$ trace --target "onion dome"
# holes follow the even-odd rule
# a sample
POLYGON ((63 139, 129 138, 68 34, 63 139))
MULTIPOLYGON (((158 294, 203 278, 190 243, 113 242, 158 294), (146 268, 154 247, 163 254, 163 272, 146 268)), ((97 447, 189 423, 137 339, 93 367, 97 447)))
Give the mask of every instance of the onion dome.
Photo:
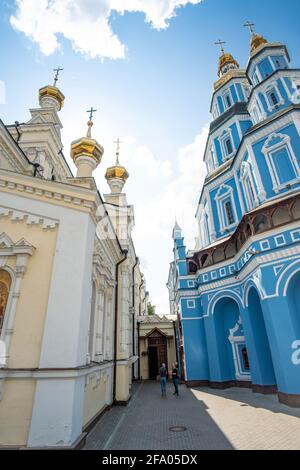
POLYGON ((261 46, 268 43, 268 42, 262 35, 254 34, 253 33, 251 40, 251 53, 255 52, 257 48, 258 49, 261 46))
POLYGON ((221 77, 225 75, 228 71, 235 69, 239 69, 239 67, 240 67, 238 63, 231 54, 227 53, 224 52, 220 57, 219 62, 218 72, 218 76, 221 77))
POLYGON ((105 177, 113 193, 114 192, 121 192, 124 186, 124 185, 129 177, 129 174, 125 168, 119 163, 120 143, 121 143, 119 139, 115 142, 117 145, 116 158, 116 162, 114 166, 108 168, 106 172, 105 177))
POLYGON ((55 107, 56 111, 60 111, 62 108, 64 104, 65 97, 61 91, 55 86, 54 86, 49 85, 44 87, 39 90, 39 101, 40 105, 42 108, 47 107, 55 107))
POLYGON ((74 141, 71 145, 71 156, 78 170, 77 177, 91 177, 94 169, 100 164, 104 151, 103 147, 91 136, 91 130, 93 123, 90 119, 88 122, 88 129, 87 136, 74 141))

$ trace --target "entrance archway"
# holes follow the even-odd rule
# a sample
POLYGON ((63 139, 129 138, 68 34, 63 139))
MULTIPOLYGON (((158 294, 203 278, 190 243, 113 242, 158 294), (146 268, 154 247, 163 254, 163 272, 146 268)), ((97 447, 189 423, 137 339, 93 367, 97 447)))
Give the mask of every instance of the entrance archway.
POLYGON ((244 334, 243 327, 238 304, 232 298, 226 297, 218 301, 214 310, 214 315, 215 329, 217 337, 218 356, 219 364, 223 381, 250 381, 251 379, 248 355, 244 334))
POLYGON ((167 337, 162 332, 157 329, 153 330, 148 336, 148 355, 149 377, 150 380, 155 380, 158 374, 159 368, 162 363, 165 363, 167 367, 168 365, 167 340, 167 337))
POLYGON ((289 283, 287 291, 287 299, 288 301, 290 314, 295 333, 295 339, 300 339, 300 293, 299 295, 300 289, 300 271, 297 271, 292 278, 289 283))
POLYGON ((249 313, 248 320, 250 324, 252 337, 250 339, 253 344, 251 344, 251 351, 253 351, 252 361, 254 389, 255 385, 264 386, 273 386, 275 392, 276 385, 276 381, 270 347, 260 300, 257 290, 253 287, 251 287, 248 294, 248 311, 249 313))

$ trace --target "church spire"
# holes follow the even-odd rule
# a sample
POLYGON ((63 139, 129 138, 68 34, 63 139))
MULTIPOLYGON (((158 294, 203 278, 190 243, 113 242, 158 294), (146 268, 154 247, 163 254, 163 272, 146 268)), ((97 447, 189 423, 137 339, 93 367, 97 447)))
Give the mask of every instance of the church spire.
POLYGON ((219 40, 214 44, 220 46, 221 51, 221 55, 219 59, 218 75, 220 79, 222 77, 228 72, 233 69, 239 69, 239 65, 238 63, 231 54, 225 52, 224 46, 227 42, 219 40))
POLYGON ((93 125, 93 113, 97 111, 92 106, 91 110, 87 111, 90 115, 89 117, 87 135, 71 143, 71 156, 77 168, 77 178, 88 178, 92 177, 92 173, 100 163, 104 152, 104 150, 94 138, 93 140, 91 133, 91 129, 93 125))
POLYGON ((59 67, 52 71, 56 72, 54 79, 54 85, 48 85, 44 87, 39 90, 39 103, 42 108, 54 108, 57 112, 61 110, 64 104, 65 97, 62 93, 57 86, 57 82, 59 78, 59 74, 63 69, 59 67))
POLYGON ((129 174, 125 168, 125 167, 121 166, 119 161, 120 153, 120 144, 122 143, 119 138, 114 142, 116 145, 116 161, 114 166, 108 168, 105 175, 107 181, 112 193, 121 193, 124 186, 129 176, 129 174))
POLYGON ((268 41, 261 35, 257 34, 256 33, 254 29, 255 24, 250 22, 251 21, 247 21, 244 25, 244 27, 248 28, 251 35, 251 53, 255 52, 259 47, 265 44, 267 44, 268 41))

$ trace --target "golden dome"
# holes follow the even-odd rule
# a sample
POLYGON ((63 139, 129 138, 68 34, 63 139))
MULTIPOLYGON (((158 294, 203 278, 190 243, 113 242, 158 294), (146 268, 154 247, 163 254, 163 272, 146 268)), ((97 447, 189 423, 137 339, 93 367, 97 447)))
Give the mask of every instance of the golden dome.
POLYGON ((231 69, 237 69, 239 68, 239 64, 238 63, 231 54, 227 53, 223 53, 225 54, 222 54, 219 60, 219 63, 218 74, 220 78, 225 73, 231 69))
POLYGON ((265 44, 267 44, 267 40, 262 36, 257 34, 255 34, 252 36, 251 43, 251 52, 253 52, 262 45, 265 44))
POLYGON ((129 175, 129 174, 126 169, 122 166, 118 165, 115 165, 115 166, 108 168, 106 172, 105 177, 108 180, 115 179, 115 178, 124 180, 125 181, 128 179, 129 175))
POLYGON ((75 141, 71 144, 71 155, 74 163, 78 157, 86 156, 91 158, 95 160, 98 164, 101 162, 102 156, 104 152, 103 148, 100 146, 96 140, 86 137, 81 138, 75 141))
POLYGON ((64 104, 65 97, 61 91, 56 87, 54 86, 49 85, 44 87, 39 90, 39 101, 41 106, 42 104, 42 100, 46 98, 49 98, 54 99, 58 102, 59 106, 59 110, 61 110, 64 104))

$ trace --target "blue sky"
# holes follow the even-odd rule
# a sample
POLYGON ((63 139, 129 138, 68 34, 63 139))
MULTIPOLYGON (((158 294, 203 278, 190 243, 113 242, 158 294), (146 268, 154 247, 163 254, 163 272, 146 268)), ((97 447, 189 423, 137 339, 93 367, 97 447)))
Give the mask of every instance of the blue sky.
POLYGON ((53 81, 52 69, 59 65, 64 68, 59 85, 66 97, 65 107, 60 114, 64 127, 63 133, 64 151, 68 158, 70 142, 85 133, 87 117, 86 111, 92 105, 98 109, 93 130, 93 134, 105 148, 104 158, 95 175, 101 193, 108 191, 103 174, 114 158, 113 141, 119 136, 125 143, 121 152, 121 159, 131 174, 126 187, 129 203, 136 204, 136 223, 134 238, 147 279, 150 296, 160 313, 168 313, 166 284, 169 264, 172 258, 171 233, 175 215, 183 228, 190 248, 197 233, 194 216, 205 171, 202 162, 207 126, 210 121, 209 108, 213 83, 216 79, 219 52, 214 43, 219 37, 227 41, 226 49, 233 54, 243 68, 247 63, 249 51, 249 32, 242 26, 247 19, 256 23, 256 30, 270 40, 287 43, 294 68, 300 66, 300 31, 299 26, 300 0, 251 0, 247 1, 229 0, 124 0, 60 0, 59 27, 40 9, 48 0, 18 0, 21 10, 17 13, 17 2, 0 0, 0 40, 2 45, 0 78, 6 85, 6 104, 0 104, 0 116, 6 123, 29 120, 29 109, 36 106, 38 88, 53 81), (75 10, 70 13, 70 3, 81 11, 82 22, 77 20, 75 10), (183 6, 177 8, 175 17, 167 20, 175 4, 183 6), (60 46, 56 50, 51 41, 56 37, 60 46), (108 15, 109 5, 114 11, 108 15), (119 14, 122 8, 129 11, 119 14))

